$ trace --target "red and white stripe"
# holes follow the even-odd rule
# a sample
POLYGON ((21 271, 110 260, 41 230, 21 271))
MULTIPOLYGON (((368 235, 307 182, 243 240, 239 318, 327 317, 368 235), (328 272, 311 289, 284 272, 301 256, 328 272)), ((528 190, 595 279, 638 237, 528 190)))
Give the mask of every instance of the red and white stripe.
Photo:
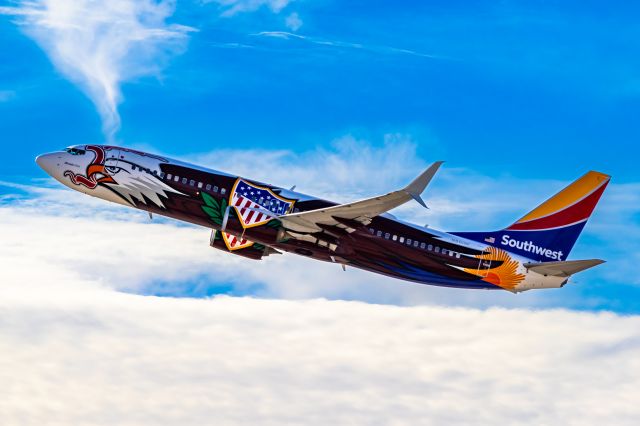
POLYGON ((251 246, 254 242, 245 238, 241 238, 226 232, 223 232, 223 237, 227 245, 230 250, 234 250, 243 248, 251 246))
POLYGON ((232 196, 232 204, 236 209, 244 227, 251 226, 260 223, 265 223, 274 218, 275 217, 265 212, 263 207, 249 199, 244 197, 236 192, 232 196), (257 211, 262 209, 263 211, 257 211))

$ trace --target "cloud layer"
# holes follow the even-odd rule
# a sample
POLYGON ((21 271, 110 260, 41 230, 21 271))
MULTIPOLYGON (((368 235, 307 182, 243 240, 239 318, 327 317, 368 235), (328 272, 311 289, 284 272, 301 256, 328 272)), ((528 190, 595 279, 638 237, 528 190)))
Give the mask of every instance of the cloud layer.
MULTIPOLYGON (((0 403, 1 424, 41 425, 46 424, 153 424, 164 425, 209 424, 476 424, 635 424, 640 413, 636 402, 640 396, 640 318, 584 314, 557 311, 491 310, 487 311, 429 307, 405 308, 326 300, 282 301, 221 297, 209 300, 167 299, 118 294, 107 291, 75 292, 72 286, 54 296, 25 291, 31 282, 3 281, 0 302, 0 350, 3 354, 0 375, 5 394, 0 403), (23 286, 23 295, 7 297, 5 289, 10 286, 23 286)), ((62 276, 49 276, 48 284, 60 284, 62 276)))

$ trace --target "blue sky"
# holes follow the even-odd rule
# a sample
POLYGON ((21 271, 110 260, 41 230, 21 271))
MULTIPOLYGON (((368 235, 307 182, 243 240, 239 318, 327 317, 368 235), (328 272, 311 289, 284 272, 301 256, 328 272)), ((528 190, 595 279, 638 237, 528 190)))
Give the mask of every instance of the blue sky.
MULTIPOLYGON (((107 140, 187 159, 200 159, 214 168, 251 175, 344 199, 385 191, 408 180, 430 161, 446 159, 448 169, 431 190, 433 216, 415 209, 400 212, 408 219, 438 225, 450 230, 491 229, 505 225, 587 170, 596 169, 613 175, 613 183, 572 257, 602 257, 610 263, 578 280, 581 284, 542 296, 518 296, 524 305, 640 312, 640 281, 633 277, 640 238, 640 184, 636 170, 640 126, 636 116, 640 106, 640 50, 636 18, 639 7, 629 3, 502 1, 452 2, 266 1, 178 1, 138 24, 163 32, 161 39, 132 44, 130 53, 118 53, 118 37, 105 37, 102 27, 94 27, 97 39, 113 46, 81 50, 76 40, 63 40, 24 11, 24 2, 0 1, 0 132, 13 157, 0 168, 1 180, 22 183, 45 177, 32 160, 37 154, 77 143, 100 143, 107 140), (108 55, 105 67, 117 76, 108 87, 121 93, 116 103, 120 126, 105 130, 105 114, 100 114, 101 97, 90 91, 96 75, 78 73, 76 65, 90 62, 104 48, 108 55), (359 176, 336 174, 327 158, 342 157, 341 168, 359 160, 359 176), (69 48, 74 61, 66 63, 53 53, 60 45, 69 48), (305 163, 320 163, 312 180, 304 178, 305 163), (360 150, 372 153, 370 168, 359 157, 360 150), (379 181, 380 165, 391 170, 387 179, 379 181)), ((217 281, 202 291, 202 276, 186 278, 184 294, 172 287, 171 295, 206 295, 229 284, 217 281)), ((469 303, 480 306, 501 305, 504 300, 478 296, 469 303)), ((366 300, 387 303, 402 303, 387 291, 366 300)), ((327 295, 334 298, 364 298, 348 292, 327 295)), ((5 185, 0 194, 16 193, 5 185)))

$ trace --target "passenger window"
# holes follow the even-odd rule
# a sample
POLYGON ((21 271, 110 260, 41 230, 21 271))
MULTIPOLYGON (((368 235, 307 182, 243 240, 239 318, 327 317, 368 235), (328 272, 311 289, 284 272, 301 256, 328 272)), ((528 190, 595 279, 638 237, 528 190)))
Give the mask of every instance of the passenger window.
POLYGON ((435 248, 435 252, 438 253, 440 252, 440 247, 436 246, 435 248))
POLYGON ((417 248, 419 244, 418 241, 414 241, 413 245, 417 248))
POLYGON ((177 182, 180 180, 179 176, 176 175, 174 178, 174 181, 177 182))
POLYGON ((202 182, 198 182, 197 188, 198 187, 199 189, 203 188, 203 184, 202 182))
POLYGON ((182 178, 182 183, 186 185, 188 181, 189 180, 185 177, 186 178, 182 178))
POLYGON ((397 239, 397 235, 394 234, 392 238, 393 241, 396 241, 397 239))
POLYGON ((430 243, 427 248, 428 251, 432 251, 433 249, 433 247, 430 243))
POLYGON ((459 259, 460 259, 461 256, 460 253, 456 253, 456 258, 459 259))
POLYGON ((454 252, 450 250, 449 253, 449 254, 452 258, 454 256, 454 252))
POLYGON ((160 178, 163 179, 164 179, 165 175, 165 174, 164 172, 160 172, 160 178))
POLYGON ((225 188, 221 188, 220 192, 223 196, 226 192, 226 189, 225 188))
POLYGON ((195 180, 191 179, 189 182, 190 187, 191 186, 195 186, 195 180))
POLYGON ((167 180, 171 180, 173 176, 171 175, 173 174, 167 174, 167 180))
POLYGON ((382 231, 378 230, 376 235, 379 237, 383 236, 382 235, 382 231))
POLYGON ((424 242, 420 243, 420 248, 424 250, 426 246, 424 242))
POLYGON ((213 191, 217 193, 219 188, 216 186, 214 186, 213 189, 213 191))
POLYGON ((399 239, 400 244, 401 243, 404 243, 404 237, 401 236, 399 239))
POLYGON ((211 189, 211 184, 206 184, 205 190, 206 189, 208 191, 212 190, 211 189))
POLYGON ((407 239, 406 241, 407 245, 411 245, 412 243, 412 239, 407 239))
POLYGON ((389 239, 390 237, 390 233, 385 233, 385 239, 389 239))

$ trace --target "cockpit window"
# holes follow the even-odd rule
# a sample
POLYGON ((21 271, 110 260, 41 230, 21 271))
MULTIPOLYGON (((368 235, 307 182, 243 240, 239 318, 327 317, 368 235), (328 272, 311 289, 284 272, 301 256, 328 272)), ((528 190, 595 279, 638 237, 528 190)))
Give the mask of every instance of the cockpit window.
POLYGON ((66 152, 71 154, 72 155, 83 155, 87 152, 85 150, 77 148, 66 148, 65 150, 66 152))

